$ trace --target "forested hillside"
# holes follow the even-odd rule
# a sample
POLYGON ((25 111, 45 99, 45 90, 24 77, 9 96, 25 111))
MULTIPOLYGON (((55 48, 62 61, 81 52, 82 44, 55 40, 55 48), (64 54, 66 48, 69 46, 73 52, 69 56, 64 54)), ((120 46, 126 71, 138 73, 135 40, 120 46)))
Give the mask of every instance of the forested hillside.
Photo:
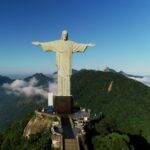
MULTIPOLYGON (((123 148, 127 150, 131 149, 140 150, 149 150, 150 146, 146 141, 150 142, 150 99, 150 88, 141 83, 134 80, 128 78, 118 73, 96 71, 92 70, 82 70, 72 76, 72 95, 74 96, 75 102, 77 105, 92 109, 92 116, 98 119, 100 115, 102 119, 95 120, 92 121, 90 127, 87 126, 87 141, 88 145, 91 150, 97 150, 101 149, 106 150, 119 150, 123 148)), ((51 135, 49 131, 45 131, 36 135, 32 136, 30 140, 28 141, 22 138, 23 130, 29 120, 32 116, 24 118, 29 112, 33 112, 37 108, 44 104, 43 98, 38 96, 32 97, 26 101, 23 96, 7 95, 2 87, 0 91, 1 98, 0 103, 1 103, 0 108, 0 119, 1 117, 0 128, 2 129, 7 128, 8 125, 14 122, 5 132, 1 133, 0 144, 2 149, 26 149, 29 147, 32 149, 49 149, 51 145, 51 135)), ((46 81, 43 77, 42 75, 42 80, 46 81)))
POLYGON ((47 103, 42 99, 44 98, 40 96, 36 96, 28 98, 24 96, 17 96, 14 94, 9 94, 9 96, 3 88, 0 88, 0 132, 1 132, 5 129, 7 129, 10 124, 20 119, 21 119, 27 115, 25 114, 31 113, 29 112, 34 112, 34 110, 38 107, 42 106, 47 103))
POLYGON ((105 115, 110 117, 115 120, 116 123, 119 129, 120 130, 126 133, 135 134, 133 135, 138 134, 136 135, 142 134, 150 143, 150 88, 141 83, 134 80, 128 78, 118 73, 106 72, 97 71, 89 70, 91 71, 85 70, 83 70, 73 75, 72 80, 72 94, 76 100, 77 104, 91 109, 93 113, 96 113, 97 115, 101 112, 105 115), (112 87, 110 92, 108 92, 108 88, 110 85, 111 81, 113 81, 112 87))

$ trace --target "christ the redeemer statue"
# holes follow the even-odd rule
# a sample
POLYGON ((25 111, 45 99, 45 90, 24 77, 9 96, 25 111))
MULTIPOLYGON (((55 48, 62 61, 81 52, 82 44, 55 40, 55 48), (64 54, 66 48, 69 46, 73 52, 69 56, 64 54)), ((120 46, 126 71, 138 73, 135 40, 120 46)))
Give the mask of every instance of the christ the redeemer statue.
POLYGON ((68 33, 65 29, 62 33, 61 38, 62 39, 54 41, 48 42, 41 42, 35 41, 37 42, 32 42, 32 44, 41 47, 44 51, 49 52, 56 52, 56 61, 58 72, 58 88, 57 95, 60 96, 70 96, 71 81, 70 80, 72 72, 72 53, 77 52, 84 52, 88 47, 92 47, 95 45, 93 44, 86 44, 76 43, 72 41, 68 40, 68 33))

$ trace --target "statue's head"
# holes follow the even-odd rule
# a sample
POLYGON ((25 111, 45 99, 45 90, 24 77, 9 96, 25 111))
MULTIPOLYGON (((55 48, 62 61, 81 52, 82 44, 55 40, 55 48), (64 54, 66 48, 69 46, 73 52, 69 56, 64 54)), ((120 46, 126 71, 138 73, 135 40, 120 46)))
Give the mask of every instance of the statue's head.
POLYGON ((69 40, 68 39, 68 34, 67 30, 63 30, 65 31, 62 31, 61 39, 65 41, 69 40))

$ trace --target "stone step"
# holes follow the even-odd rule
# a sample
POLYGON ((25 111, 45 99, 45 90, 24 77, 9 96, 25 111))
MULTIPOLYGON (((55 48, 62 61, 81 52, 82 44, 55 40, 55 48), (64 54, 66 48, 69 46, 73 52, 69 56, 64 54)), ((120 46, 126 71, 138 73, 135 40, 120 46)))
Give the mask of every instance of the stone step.
POLYGON ((78 143, 76 139, 65 139, 65 150, 78 150, 78 143))

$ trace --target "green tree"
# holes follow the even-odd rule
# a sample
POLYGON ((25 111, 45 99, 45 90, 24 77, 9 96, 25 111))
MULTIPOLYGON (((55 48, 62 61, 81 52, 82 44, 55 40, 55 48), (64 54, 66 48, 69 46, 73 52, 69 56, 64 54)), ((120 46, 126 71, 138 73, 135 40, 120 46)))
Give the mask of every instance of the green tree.
POLYGON ((29 149, 34 150, 47 150, 51 149, 51 142, 52 144, 51 139, 51 134, 50 130, 45 130, 44 132, 38 133, 34 135, 31 135, 31 136, 27 142, 26 144, 29 149))
POLYGON ((16 122, 11 125, 4 133, 2 137, 0 137, 0 149, 3 150, 29 150, 27 149, 34 150, 47 150, 51 149, 51 134, 50 130, 46 130, 40 133, 34 134, 36 135, 30 135, 32 136, 28 139, 26 139, 23 137, 23 133, 24 129, 28 122, 33 116, 33 114, 31 114, 27 116, 23 120, 19 121, 16 122))
POLYGON ((3 140, 0 147, 1 150, 20 150, 21 147, 23 150, 24 144, 23 131, 26 125, 30 119, 33 115, 34 114, 30 114, 26 116, 23 120, 14 122, 4 133, 3 136, 3 140))
POLYGON ((112 118, 108 117, 103 118, 100 122, 99 122, 95 124, 96 131, 102 136, 104 136, 117 130, 117 126, 115 122, 112 118))
POLYGON ((121 135, 117 133, 112 133, 104 137, 98 136, 97 136, 93 139, 94 149, 97 150, 128 150, 130 149, 129 142, 129 137, 126 135, 121 135))

